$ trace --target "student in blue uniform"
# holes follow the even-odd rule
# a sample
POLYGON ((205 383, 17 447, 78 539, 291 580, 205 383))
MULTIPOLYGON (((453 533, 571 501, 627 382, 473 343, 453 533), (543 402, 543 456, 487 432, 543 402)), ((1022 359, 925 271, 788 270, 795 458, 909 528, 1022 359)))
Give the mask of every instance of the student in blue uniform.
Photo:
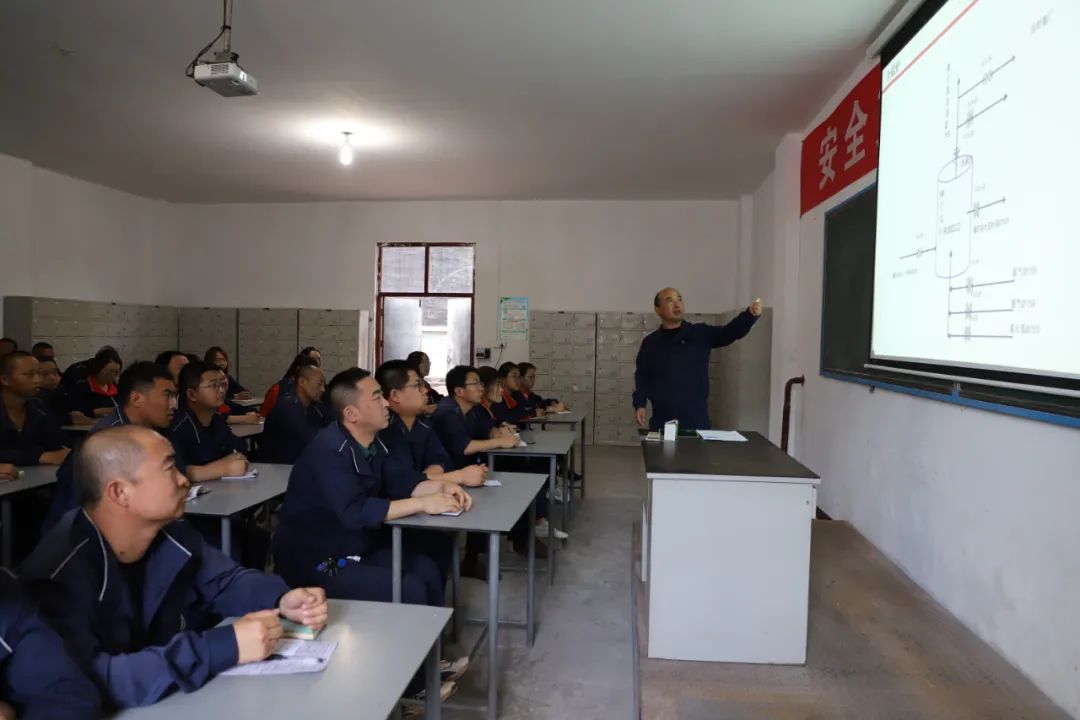
POLYGON ((52 360, 55 364, 55 348, 49 343, 40 341, 33 344, 31 352, 40 363, 46 360, 52 360))
POLYGON ((87 364, 85 378, 71 385, 69 397, 70 404, 69 411, 77 411, 91 418, 98 418, 116 411, 117 378, 122 369, 123 363, 118 353, 112 349, 101 349, 87 364))
POLYGON ((188 364, 191 360, 186 354, 176 350, 167 350, 158 354, 154 361, 157 364, 167 369, 173 377, 174 382, 179 386, 179 375, 184 366, 188 364))
POLYGON ((431 386, 427 379, 431 369, 431 364, 429 356, 425 353, 421 351, 413 351, 407 356, 406 361, 417 372, 423 383, 423 387, 427 400, 425 407, 425 414, 433 414, 438 403, 445 397, 431 386))
POLYGON ((36 398, 41 383, 38 372, 38 362, 31 354, 24 351, 16 351, 0 357, 0 462, 22 465, 60 465, 70 452, 60 427, 45 405, 36 398))
POLYGON ((149 705, 177 690, 195 691, 215 675, 234 666, 265 659, 282 633, 279 615, 313 628, 323 627, 328 616, 325 595, 320 588, 290 589, 281 578, 241 567, 202 539, 196 531, 180 521, 190 483, 176 465, 169 440, 146 428, 128 426, 103 431, 88 437, 77 456, 77 470, 84 507, 67 513, 24 564, 21 570, 28 592, 37 600, 47 621, 62 635, 72 657, 98 685, 106 704, 117 707, 149 705), (240 617, 233 625, 215 626, 220 616, 240 617))
POLYGON ((502 386, 501 398, 492 408, 496 421, 501 424, 521 426, 522 421, 533 418, 533 413, 525 402, 520 390, 520 371, 516 363, 506 362, 500 366, 497 373, 502 386))
MULTIPOLYGON (((88 366, 93 360, 93 358, 88 358, 71 363, 62 373, 62 384, 69 389, 82 380, 86 379, 88 366)), ((112 345, 103 345, 97 352, 99 353, 106 350, 116 350, 112 345)))
POLYGON ((497 427, 485 409, 481 405, 486 391, 476 368, 468 366, 456 366, 447 373, 447 391, 451 394, 440 402, 432 418, 432 426, 457 468, 483 461, 485 453, 496 449, 517 447, 518 440, 497 427))
POLYGON ((212 346, 205 352, 203 361, 218 367, 225 373, 228 384, 226 391, 226 401, 237 399, 242 400, 251 399, 253 396, 251 392, 237 381, 235 377, 230 374, 230 362, 227 352, 221 346, 212 346))
POLYGON ((78 720, 99 717, 101 712, 100 698, 95 686, 69 657, 60 638, 41 618, 38 612, 25 596, 14 575, 4 568, 0 568, 0 718, 48 718, 78 720))
MULTIPOLYGON (((118 395, 120 406, 116 413, 99 419, 91 429, 90 434, 105 429, 129 424, 149 428, 167 437, 176 406, 176 387, 168 370, 154 363, 143 361, 132 364, 121 375, 118 382, 118 395)), ((74 455, 69 455, 57 472, 57 482, 53 487, 53 495, 44 526, 47 530, 58 521, 63 514, 80 505, 73 471, 74 455)), ((185 466, 182 457, 177 457, 177 463, 183 472, 185 466)))
POLYGON ((9 354, 18 350, 18 343, 13 338, 4 337, 0 339, 0 357, 9 354))
POLYGON ((233 434, 223 416, 217 412, 224 399, 225 383, 217 366, 199 361, 187 364, 181 369, 179 392, 182 402, 172 422, 169 436, 175 449, 186 464, 185 474, 192 483, 199 483, 215 480, 228 476, 240 476, 248 471, 245 442, 233 434))
POLYGON ((54 359, 38 359, 38 371, 40 387, 37 397, 46 408, 56 423, 61 426, 74 424, 85 425, 91 425, 95 421, 79 412, 69 412, 70 402, 68 391, 61 383, 61 375, 54 359))
POLYGON ((646 403, 652 403, 652 414, 647 423, 651 430, 658 430, 668 421, 678 418, 680 429, 707 429, 711 427, 708 409, 709 384, 708 367, 712 349, 729 345, 748 334, 762 312, 762 302, 758 298, 747 309, 726 325, 716 326, 700 323, 690 323, 683 320, 683 301, 679 290, 666 287, 654 296, 654 308, 661 321, 661 327, 644 338, 636 358, 635 387, 632 397, 637 424, 646 426, 646 403))
POLYGON ((267 417, 272 410, 278 399, 294 391, 296 375, 302 367, 309 366, 321 367, 321 360, 310 354, 312 352, 318 356, 318 351, 313 348, 305 348, 310 352, 306 355, 303 351, 292 360, 283 377, 266 391, 260 412, 263 417, 267 417))
POLYGON ((260 460, 273 463, 294 464, 302 451, 321 429, 332 421, 332 414, 322 401, 326 386, 325 376, 321 368, 313 364, 305 364, 298 369, 292 392, 280 397, 267 417, 261 439, 260 460))
POLYGON ((523 362, 518 364, 520 375, 520 393, 527 410, 535 417, 539 411, 548 412, 559 412, 568 409, 566 405, 558 399, 542 397, 533 390, 536 382, 536 366, 528 362, 523 362))
MULTIPOLYGON (((381 601, 391 600, 391 549, 385 521, 419 513, 435 514, 467 508, 471 499, 458 486, 445 482, 438 492, 395 500, 390 499, 382 480, 382 467, 389 453, 376 436, 389 422, 388 405, 377 382, 366 370, 355 368, 341 372, 329 384, 328 396, 337 420, 319 432, 299 457, 291 473, 274 542, 276 564, 286 579, 296 584, 321 584, 331 597, 381 601)), ((403 565, 403 601, 418 604, 441 605, 443 601, 442 577, 435 563, 425 555, 407 553, 403 565)))
MULTIPOLYGON (((453 462, 423 412, 428 400, 421 377, 406 361, 392 360, 384 363, 376 370, 376 378, 389 404, 391 412, 388 427, 378 433, 378 438, 388 450, 388 456, 382 465, 384 482, 389 499, 394 500, 413 497, 426 480, 455 483, 467 487, 477 487, 483 484, 487 466, 474 464, 455 470, 453 462)), ((445 577, 451 569, 453 534, 407 529, 403 535, 408 545, 435 559, 445 577)), ((487 580, 480 567, 472 556, 462 566, 462 575, 487 580)), ((439 490, 437 483, 427 483, 432 492, 439 490)))

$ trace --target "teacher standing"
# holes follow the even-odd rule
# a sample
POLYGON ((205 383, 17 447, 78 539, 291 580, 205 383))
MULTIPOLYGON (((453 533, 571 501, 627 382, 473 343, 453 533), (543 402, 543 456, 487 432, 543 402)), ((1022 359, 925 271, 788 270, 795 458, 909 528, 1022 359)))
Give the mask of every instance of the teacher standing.
POLYGON ((747 335, 762 313, 762 302, 760 297, 728 324, 719 326, 683 321, 683 298, 675 288, 665 288, 655 295, 654 302, 655 311, 662 323, 661 327, 644 338, 636 358, 635 387, 632 397, 638 426, 646 426, 646 402, 652 402, 652 415, 648 423, 650 429, 657 430, 673 418, 679 420, 680 429, 707 429, 711 427, 708 409, 709 381, 709 359, 712 349, 728 345, 747 335))

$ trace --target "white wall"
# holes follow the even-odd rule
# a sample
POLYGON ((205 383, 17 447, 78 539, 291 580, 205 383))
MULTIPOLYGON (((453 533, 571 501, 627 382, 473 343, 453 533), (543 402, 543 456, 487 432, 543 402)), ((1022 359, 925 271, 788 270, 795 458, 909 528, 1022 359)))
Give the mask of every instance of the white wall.
MULTIPOLYGON (((528 295, 534 308, 547 310, 648 311, 655 291, 668 284, 680 287, 692 312, 727 310, 746 300, 737 300, 739 213, 738 201, 673 201, 649 202, 575 201, 478 201, 470 202, 380 202, 183 206, 179 229, 185 248, 179 259, 176 276, 185 282, 177 292, 177 303, 204 305, 350 308, 373 309, 378 244, 385 242, 472 242, 477 244, 476 346, 497 344, 497 306, 500 295, 528 295)), ((525 359, 526 343, 509 344, 503 359, 525 359)))
POLYGON ((172 223, 168 221, 171 209, 166 203, 142 198, 37 168, 28 162, 0 154, 0 251, 4 260, 0 275, 0 298, 5 295, 36 295, 84 300, 161 304, 171 300, 175 246, 172 223))
MULTIPOLYGON (((1068 712, 1080 717, 1080 624, 1075 620, 1080 593, 1080 523, 1075 516, 1080 503, 1080 431, 881 390, 870 393, 866 387, 819 377, 824 212, 871 183, 868 177, 800 219, 797 240, 798 269, 794 324, 776 331, 785 335, 774 347, 794 343, 797 363, 807 378, 801 409, 795 416, 800 438, 794 447, 799 458, 823 477, 819 503, 833 518, 851 521, 863 534, 966 625, 1005 656, 1068 712)), ((870 66, 863 63, 822 112, 823 117, 870 66)), ((784 240, 776 231, 772 246, 778 249, 784 240)), ((799 168, 786 167, 788 182, 799 168)), ((776 180, 783 183, 778 162, 776 180)))

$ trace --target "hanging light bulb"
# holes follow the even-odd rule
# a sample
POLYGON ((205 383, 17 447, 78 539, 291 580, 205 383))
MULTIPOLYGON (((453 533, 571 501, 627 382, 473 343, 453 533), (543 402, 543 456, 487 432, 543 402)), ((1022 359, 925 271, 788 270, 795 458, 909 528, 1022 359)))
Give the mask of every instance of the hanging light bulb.
POLYGON ((343 135, 344 136, 342 145, 339 151, 339 161, 344 166, 348 166, 352 164, 354 157, 354 152, 350 142, 351 132, 344 132, 343 135))

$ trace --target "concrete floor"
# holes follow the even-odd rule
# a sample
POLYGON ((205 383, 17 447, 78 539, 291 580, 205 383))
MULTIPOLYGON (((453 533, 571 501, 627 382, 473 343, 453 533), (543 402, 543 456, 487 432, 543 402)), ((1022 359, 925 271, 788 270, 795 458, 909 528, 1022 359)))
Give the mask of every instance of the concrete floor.
MULTIPOLYGON (((642 718, 653 720, 1067 720, 1068 716, 936 603, 845 522, 815 522, 813 535, 807 665, 796 667, 649 660, 642 645, 639 663, 642 718)), ((504 629, 501 634, 500 717, 509 720, 622 720, 635 717, 635 675, 631 597, 636 598, 638 636, 646 636, 640 588, 630 562, 636 551, 631 530, 640 521, 641 479, 640 449, 598 446, 589 450, 588 499, 578 505, 569 543, 560 554, 554 588, 547 588, 545 576, 538 576, 539 624, 534 648, 526 647, 524 630, 504 629)), ((519 619, 524 617, 524 575, 506 572, 502 582, 501 617, 519 619)), ((486 697, 487 659, 482 651, 454 700, 481 701, 486 697)), ((486 615, 486 584, 465 580, 466 615, 486 615)), ((446 709, 443 716, 452 720, 477 719, 478 713, 446 709)), ((465 643, 478 635, 474 627, 462 633, 465 643)), ((504 552, 504 561, 518 563, 517 557, 504 552)))
MULTIPOLYGON (((587 500, 575 501, 570 542, 559 552, 554 587, 548 587, 546 576, 537 575, 538 624, 534 647, 527 648, 524 629, 503 628, 500 638, 500 718, 507 720, 555 720, 630 719, 634 712, 634 680, 630 588, 631 527, 640 519, 641 478, 640 449, 591 445, 588 451, 587 500)), ((504 571, 501 584, 500 613, 502 618, 524 619, 524 574, 504 571)), ((486 697, 487 665, 486 652, 481 650, 475 664, 463 678, 454 701, 482 702, 486 697)), ((462 585, 468 617, 486 617, 486 584, 466 579, 462 585)), ((447 709, 442 715, 450 720, 476 720, 478 713, 447 709)), ((504 542, 503 562, 523 565, 504 542)), ((470 644, 478 632, 474 627, 463 630, 462 645, 470 644)))

